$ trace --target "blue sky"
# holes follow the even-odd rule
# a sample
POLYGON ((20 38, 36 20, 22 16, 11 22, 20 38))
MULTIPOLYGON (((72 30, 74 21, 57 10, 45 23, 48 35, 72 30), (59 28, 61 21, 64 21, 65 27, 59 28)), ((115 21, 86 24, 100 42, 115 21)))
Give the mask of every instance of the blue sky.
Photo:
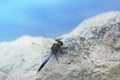
POLYGON ((0 0, 0 41, 14 40, 15 39, 21 36, 26 35, 36 36, 55 37, 69 32, 73 29, 78 25, 79 25, 81 21, 85 20, 85 19, 96 15, 104 12, 116 10, 120 10, 120 0, 0 0))

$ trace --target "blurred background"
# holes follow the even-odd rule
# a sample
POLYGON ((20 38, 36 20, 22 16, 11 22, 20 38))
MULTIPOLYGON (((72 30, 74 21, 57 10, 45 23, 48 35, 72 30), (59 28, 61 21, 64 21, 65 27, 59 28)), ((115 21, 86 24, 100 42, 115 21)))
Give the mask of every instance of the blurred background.
POLYGON ((69 32, 80 24, 80 22, 88 18, 104 12, 113 11, 119 11, 120 9, 120 0, 0 0, 0 42, 2 41, 6 41, 13 40, 24 35, 36 36, 40 36, 49 37, 53 38, 69 32))

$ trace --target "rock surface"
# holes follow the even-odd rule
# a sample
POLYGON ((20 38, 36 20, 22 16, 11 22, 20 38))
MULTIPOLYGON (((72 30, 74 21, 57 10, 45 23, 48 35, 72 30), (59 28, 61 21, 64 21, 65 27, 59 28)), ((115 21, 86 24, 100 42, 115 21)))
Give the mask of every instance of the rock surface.
POLYGON ((44 56, 46 56, 46 55, 54 41, 52 39, 40 37, 23 36, 16 40, 15 41, 5 42, 0 43, 0 50, 1 48, 0 53, 0 80, 31 80, 29 79, 33 80, 33 76, 35 76, 39 66, 44 56))
POLYGON ((61 36, 62 37, 65 44, 68 48, 69 49, 65 50, 65 53, 61 54, 59 53, 58 55, 59 63, 57 63, 54 56, 53 56, 41 71, 41 72, 38 73, 35 80, 120 80, 120 12, 118 11, 114 12, 110 12, 99 15, 91 18, 84 21, 75 29, 70 33, 65 35, 61 36))
POLYGON ((38 37, 34 38, 29 36, 25 36, 14 41, 10 42, 4 42, 0 43, 0 80, 120 80, 120 12, 118 11, 113 11, 115 12, 110 12, 101 14, 97 16, 90 18, 84 21, 77 27, 71 32, 59 37, 63 39, 64 45, 68 47, 68 49, 64 50, 64 53, 59 53, 57 54, 59 62, 57 64, 57 62, 54 56, 52 57, 39 73, 37 73, 37 71, 40 66, 40 64, 43 59, 50 50, 51 45, 54 43, 54 40, 52 39, 42 37, 38 37))

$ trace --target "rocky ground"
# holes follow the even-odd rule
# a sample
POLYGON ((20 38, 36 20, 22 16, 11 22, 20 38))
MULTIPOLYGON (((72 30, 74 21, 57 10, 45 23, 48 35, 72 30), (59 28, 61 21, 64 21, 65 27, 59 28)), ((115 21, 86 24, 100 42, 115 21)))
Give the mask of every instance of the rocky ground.
POLYGON ((65 53, 59 53, 57 54, 59 62, 57 62, 54 56, 52 57, 39 73, 37 73, 37 71, 43 59, 50 50, 51 45, 55 42, 54 41, 53 39, 46 38, 40 37, 42 38, 33 38, 29 36, 24 37, 20 38, 15 41, 11 42, 6 42, 0 43, 0 80, 120 80, 120 12, 118 11, 114 11, 112 12, 104 13, 93 17, 88 19, 84 21, 77 27, 74 30, 67 34, 61 36, 58 38, 62 38, 63 43, 64 41, 64 46, 65 46, 69 47, 63 52, 65 53))
POLYGON ((62 37, 65 44, 68 48, 69 49, 65 50, 65 53, 61 54, 59 53, 58 55, 59 63, 57 63, 54 56, 53 56, 44 68, 38 74, 36 78, 36 80, 120 80, 120 12, 109 12, 91 18, 84 21, 75 29, 70 33, 65 35, 61 36, 62 37))

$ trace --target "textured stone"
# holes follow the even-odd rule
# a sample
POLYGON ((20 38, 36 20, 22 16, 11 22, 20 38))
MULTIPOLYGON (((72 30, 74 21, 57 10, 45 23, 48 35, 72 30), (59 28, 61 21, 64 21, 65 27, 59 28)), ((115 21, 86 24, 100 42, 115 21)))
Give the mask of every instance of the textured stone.
POLYGON ((53 39, 45 38, 41 37, 41 38, 37 37, 35 38, 28 36, 23 37, 11 42, 6 42, 0 43, 0 50, 1 48, 0 55, 0 80, 120 80, 120 11, 115 11, 117 12, 112 12, 104 13, 88 19, 84 21, 77 27, 74 30, 67 34, 60 36, 60 37, 64 43, 65 44, 63 45, 68 47, 68 49, 64 50, 64 53, 59 53, 57 54, 59 63, 58 61, 57 63, 55 56, 52 57, 39 73, 37 73, 38 68, 40 67, 40 62, 41 64, 44 57, 45 57, 50 50, 51 45, 55 42, 53 39))
POLYGON ((66 47, 67 45, 68 47, 69 48, 65 51, 68 53, 60 54, 59 52, 58 60, 59 58, 59 63, 57 63, 53 56, 50 60, 42 70, 38 73, 37 77, 39 77, 42 79, 35 79, 38 80, 120 80, 120 12, 108 12, 89 19, 84 21, 75 29, 70 33, 65 35, 61 36, 62 37, 66 47))

